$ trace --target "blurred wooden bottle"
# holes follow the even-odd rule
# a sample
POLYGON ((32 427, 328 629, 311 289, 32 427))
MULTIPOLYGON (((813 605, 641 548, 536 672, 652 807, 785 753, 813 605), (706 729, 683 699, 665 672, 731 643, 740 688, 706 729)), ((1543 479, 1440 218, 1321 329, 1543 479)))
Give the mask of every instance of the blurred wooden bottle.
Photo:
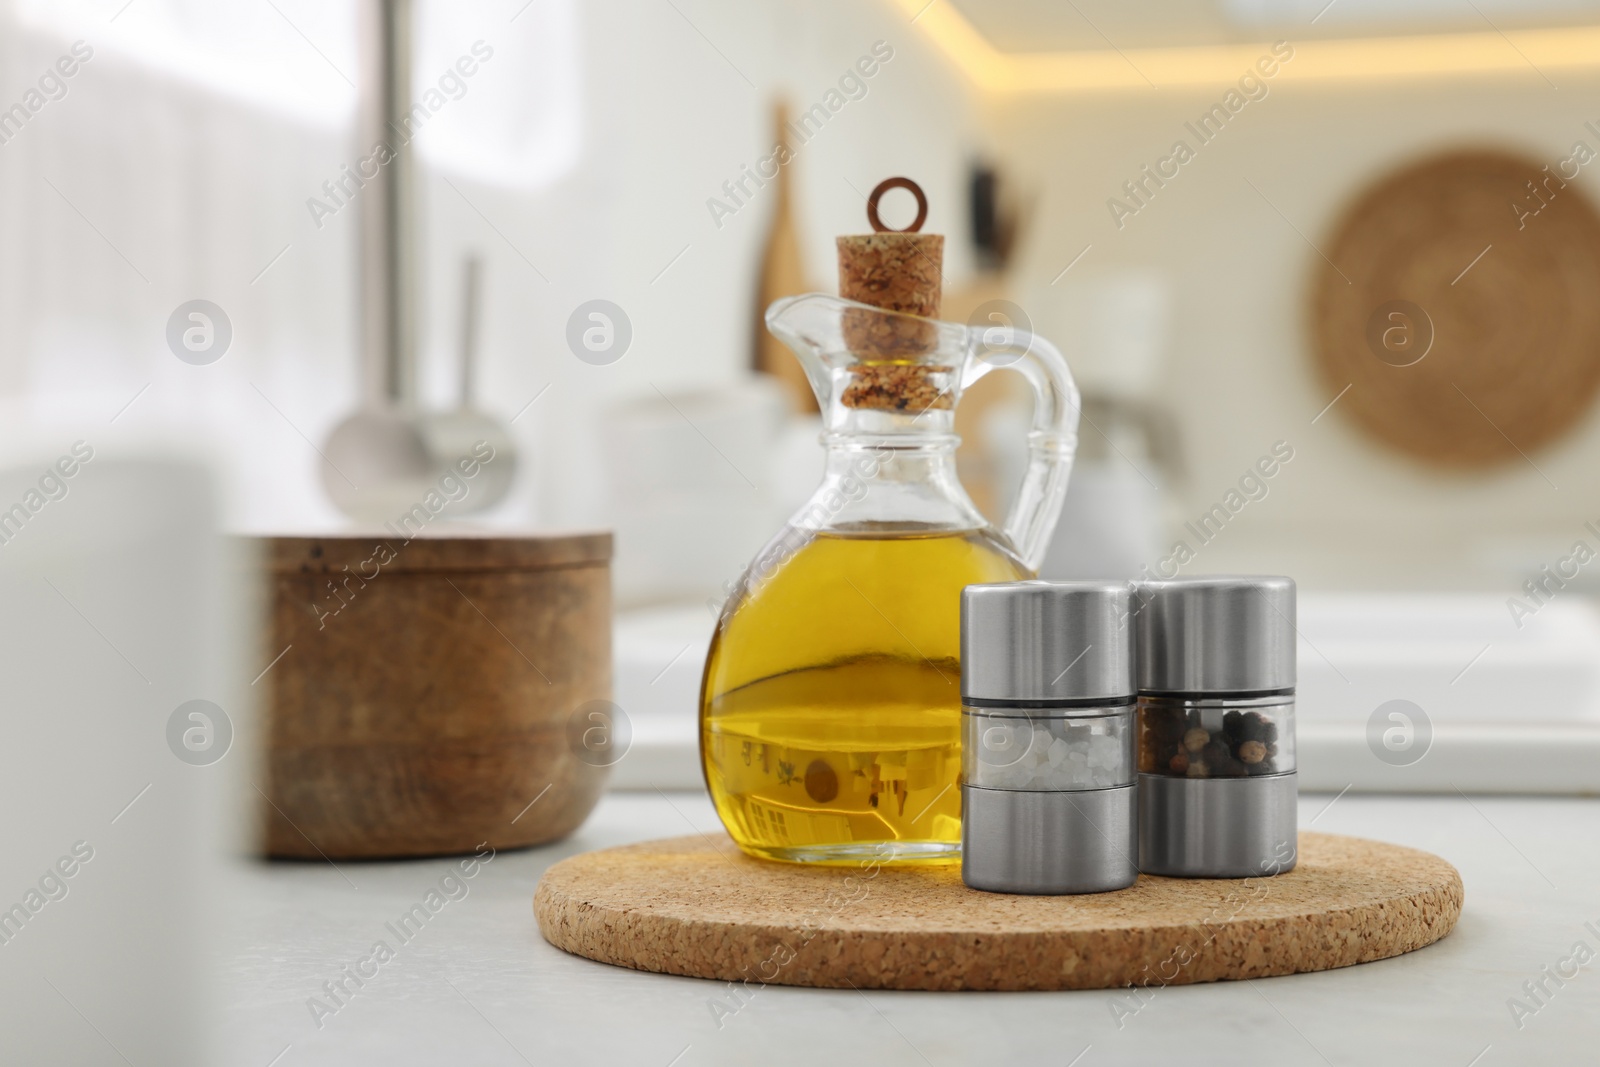
POLYGON ((785 346, 765 328, 765 310, 776 300, 808 291, 794 207, 790 170, 793 150, 789 138, 787 105, 779 100, 773 110, 773 158, 779 161, 776 175, 770 183, 774 200, 773 212, 759 272, 753 320, 753 365, 755 370, 775 377, 783 383, 795 409, 802 412, 817 411, 814 393, 805 378, 803 368, 785 346))

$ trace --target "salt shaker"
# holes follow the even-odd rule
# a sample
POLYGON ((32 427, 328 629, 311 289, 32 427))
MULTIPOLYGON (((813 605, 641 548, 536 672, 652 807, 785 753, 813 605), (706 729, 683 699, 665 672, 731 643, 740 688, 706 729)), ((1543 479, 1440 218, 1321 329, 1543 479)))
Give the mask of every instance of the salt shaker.
POLYGON ((1296 588, 1287 577, 1251 576, 1141 581, 1134 586, 1135 640, 1138 646, 1140 869, 1150 874, 1199 877, 1255 877, 1281 873, 1294 867, 1297 841, 1294 707, 1296 676, 1296 588))
POLYGON ((966 586, 962 598, 962 876, 967 885, 980 890, 1035 894, 1091 893, 1124 888, 1136 882, 1135 678, 1128 620, 1131 590, 1125 582, 1023 582, 966 586))

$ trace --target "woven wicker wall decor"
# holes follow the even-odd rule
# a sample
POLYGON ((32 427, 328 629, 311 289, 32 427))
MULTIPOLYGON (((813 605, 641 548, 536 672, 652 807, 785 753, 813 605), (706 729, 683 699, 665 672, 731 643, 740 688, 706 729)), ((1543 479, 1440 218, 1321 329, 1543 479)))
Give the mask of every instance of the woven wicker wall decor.
POLYGON ((1578 158, 1548 166, 1496 151, 1459 151, 1432 157, 1383 178, 1361 194, 1338 222, 1315 274, 1311 311, 1312 351, 1329 398, 1350 386, 1335 409, 1380 441, 1420 460, 1448 468, 1481 469, 1523 459, 1565 435, 1586 415, 1600 386, 1600 217, 1575 182, 1562 180, 1581 166, 1578 158))

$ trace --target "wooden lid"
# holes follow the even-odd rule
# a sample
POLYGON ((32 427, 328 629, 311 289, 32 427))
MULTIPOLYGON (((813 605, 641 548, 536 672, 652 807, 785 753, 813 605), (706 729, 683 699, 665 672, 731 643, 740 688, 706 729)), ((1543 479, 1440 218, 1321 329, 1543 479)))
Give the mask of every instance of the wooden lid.
POLYGON ((514 536, 497 531, 455 530, 447 535, 422 534, 409 540, 392 530, 381 529, 362 534, 260 537, 249 539, 261 547, 267 571, 274 574, 323 573, 377 566, 389 572, 522 571, 608 564, 613 555, 613 535, 608 531, 514 536))

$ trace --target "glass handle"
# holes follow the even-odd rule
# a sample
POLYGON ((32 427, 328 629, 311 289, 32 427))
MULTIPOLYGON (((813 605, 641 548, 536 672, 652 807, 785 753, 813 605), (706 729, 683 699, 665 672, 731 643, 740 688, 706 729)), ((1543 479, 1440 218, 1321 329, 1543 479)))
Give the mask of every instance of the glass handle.
POLYGON ((1002 528, 1028 568, 1036 572, 1042 564, 1061 511, 1076 450, 1081 398, 1065 358, 1049 341, 1028 332, 1009 328, 982 332, 972 338, 973 358, 969 360, 968 384, 995 368, 1009 368, 1022 374, 1033 388, 1035 401, 1032 426, 1028 436, 1029 454, 1028 466, 1017 497, 1002 528))

